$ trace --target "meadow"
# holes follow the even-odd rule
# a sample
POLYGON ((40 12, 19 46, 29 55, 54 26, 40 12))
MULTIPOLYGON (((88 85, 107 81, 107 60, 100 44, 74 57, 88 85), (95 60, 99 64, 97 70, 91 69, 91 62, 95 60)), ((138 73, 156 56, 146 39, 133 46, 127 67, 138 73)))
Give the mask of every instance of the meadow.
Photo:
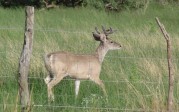
MULTIPOLYGON (((115 111, 122 112, 127 112, 142 111, 146 112, 150 111, 157 112, 166 111, 168 88, 168 72, 166 46, 165 40, 159 29, 155 20, 157 16, 165 26, 172 39, 173 64, 175 73, 174 94, 174 108, 176 112, 179 111, 179 76, 177 75, 179 72, 179 61, 177 57, 179 57, 179 27, 179 7, 176 5, 162 5, 151 3, 147 9, 129 10, 122 11, 118 13, 112 12, 107 12, 88 7, 84 8, 57 8, 50 10, 44 10, 36 9, 35 12, 34 37, 33 53, 31 59, 31 64, 29 76, 29 84, 31 96, 32 112, 93 112, 111 112, 115 111), (54 88, 55 102, 48 104, 47 101, 47 87, 43 80, 47 73, 44 66, 43 59, 43 55, 49 52, 58 51, 67 51, 79 54, 93 54, 99 43, 93 39, 92 32, 95 31, 95 27, 101 28, 101 24, 107 28, 112 27, 116 32, 109 37, 118 42, 123 46, 121 50, 115 51, 110 51, 107 55, 102 65, 102 69, 100 77, 103 81, 107 90, 108 98, 104 97, 102 91, 97 85, 90 81, 82 80, 78 98, 75 100, 74 87, 74 79, 66 78, 54 88)), ((17 77, 18 73, 18 63, 23 43, 24 36, 25 16, 24 8, 6 9, 0 8, 0 112, 18 112, 20 108, 19 101, 17 77)))

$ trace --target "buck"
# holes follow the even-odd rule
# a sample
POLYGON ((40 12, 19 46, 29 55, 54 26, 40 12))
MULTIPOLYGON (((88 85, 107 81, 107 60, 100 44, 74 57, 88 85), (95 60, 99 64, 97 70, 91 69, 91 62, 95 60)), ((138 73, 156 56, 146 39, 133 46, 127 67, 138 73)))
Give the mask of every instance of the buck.
POLYGON ((54 95, 52 91, 53 87, 60 82, 63 78, 68 76, 75 79, 75 94, 77 97, 79 90, 80 84, 80 80, 84 79, 88 79, 95 82, 95 83, 101 87, 103 92, 106 97, 107 95, 104 84, 103 83, 100 79, 99 76, 100 76, 101 66, 104 58, 106 54, 109 50, 116 50, 121 48, 121 46, 119 43, 112 41, 109 37, 108 39, 108 35, 113 33, 112 27, 111 29, 105 30, 103 26, 102 28, 103 32, 101 33, 99 32, 97 28, 95 28, 96 32, 95 34, 93 31, 93 36, 96 41, 100 41, 100 43, 97 49, 95 54, 88 55, 74 54, 68 52, 62 51, 55 52, 47 54, 44 57, 45 66, 47 70, 49 73, 45 79, 44 79, 46 84, 47 84, 48 97, 49 101, 54 101, 54 95))

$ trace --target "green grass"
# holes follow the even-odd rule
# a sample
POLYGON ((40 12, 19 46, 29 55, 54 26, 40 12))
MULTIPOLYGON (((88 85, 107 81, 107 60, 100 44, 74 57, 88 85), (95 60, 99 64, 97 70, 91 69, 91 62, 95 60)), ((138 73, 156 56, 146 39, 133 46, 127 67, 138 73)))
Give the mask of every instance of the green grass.
MULTIPOLYGON (((178 28, 179 22, 179 7, 170 5, 162 6, 155 4, 150 4, 146 10, 127 11, 123 11, 119 13, 106 13, 105 11, 86 8, 66 8, 68 9, 60 8, 49 10, 35 10, 35 30, 33 51, 33 55, 31 59, 30 77, 39 77, 37 78, 30 78, 30 90, 31 94, 32 110, 34 112, 77 112, 96 112, 131 111, 164 111, 166 110, 168 79, 168 75, 166 55, 166 43, 155 21, 155 17, 158 17, 165 26, 172 38, 173 62, 175 69, 175 80, 174 101, 175 110, 179 112, 178 103, 179 95, 178 90, 179 84, 177 75, 179 66, 179 61, 177 58, 179 55, 178 45, 179 47, 179 32, 178 28), (43 64, 43 60, 42 58, 45 53, 61 50, 82 54, 90 54, 94 52, 99 43, 94 41, 92 34, 96 25, 100 30, 101 25, 119 30, 116 33, 110 36, 114 40, 122 44, 123 48, 118 51, 110 51, 105 59, 103 63, 102 70, 100 77, 104 81, 108 95, 107 100, 103 95, 101 89, 91 81, 82 81, 78 98, 75 100, 74 91, 74 81, 67 78, 60 83, 54 88, 55 98, 55 102, 49 105, 48 107, 46 86, 43 80, 47 73, 43 64), (39 105, 47 105, 44 107, 39 105), (112 111, 111 108, 115 108, 112 111)), ((19 111, 18 92, 18 86, 16 78, 18 71, 18 60, 22 49, 25 17, 24 9, 1 9, 0 10, 0 60, 0 111, 11 112, 15 112, 19 111)))

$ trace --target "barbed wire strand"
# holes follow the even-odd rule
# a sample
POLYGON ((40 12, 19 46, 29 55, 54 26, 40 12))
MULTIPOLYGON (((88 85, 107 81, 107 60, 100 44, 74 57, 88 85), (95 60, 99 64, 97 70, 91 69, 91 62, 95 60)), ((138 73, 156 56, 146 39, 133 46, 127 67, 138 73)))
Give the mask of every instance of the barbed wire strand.
MULTIPOLYGON (((102 80, 103 82, 110 83, 152 83, 150 84, 155 83, 153 84, 157 83, 155 84, 160 83, 162 82, 147 81, 134 81, 120 80, 102 80)), ((45 77, 38 77, 32 76, 34 77, 27 77, 30 79, 37 79, 44 80, 45 77)), ((0 76, 0 78, 14 78, 15 80, 16 76, 0 76)), ((68 81, 75 81, 75 79, 70 78, 66 79, 68 78, 64 78, 63 80, 68 81)), ((79 80, 82 81, 87 81, 91 82, 91 80, 83 79, 79 80)), ((168 82, 164 82, 162 83, 166 83, 168 82)))
MULTIPOLYGON (((167 58, 162 58, 156 57, 158 58, 154 57, 137 57, 133 56, 135 57, 129 56, 104 56, 107 58, 113 58, 126 59, 137 59, 144 60, 142 59, 155 60, 167 60, 167 58)), ((32 56, 36 57, 37 54, 39 54, 39 57, 44 57, 42 56, 46 53, 33 53, 32 56)), ((4 54, 9 52, 0 52, 0 54, 4 54)), ((13 57, 20 56, 20 54, 18 55, 15 56, 14 54, 13 57)), ((179 60, 179 59, 173 58, 175 59, 171 59, 174 60, 179 60)), ((84 55, 85 57, 85 54, 78 54, 80 55, 84 55)), ((77 53, 76 55, 78 55, 77 53)))
MULTIPOLYGON (((39 31, 52 32, 59 32, 70 33, 74 33, 87 34, 91 34, 91 31, 87 32, 88 31, 78 31, 70 30, 72 31, 67 30, 69 31, 65 30, 64 30, 60 28, 34 28, 34 31, 39 31)), ((11 30, 22 31, 25 29, 22 27, 12 27, 2 26, 1 28, 0 26, 0 30, 11 30)), ((116 29, 116 31, 119 31, 119 29, 116 29)), ((117 33, 119 32, 115 32, 115 34, 117 33)))
MULTIPOLYGON (((137 110, 133 109, 125 109, 113 108, 109 108, 105 107, 107 108, 92 107, 87 107, 73 106, 62 106, 54 105, 56 106, 46 105, 35 105, 33 106, 42 107, 50 107, 48 106, 55 108, 69 108, 82 109, 89 109, 102 110, 109 110, 120 111, 124 110, 122 111, 144 111, 143 109, 135 109, 137 110)), ((148 110, 148 111, 149 112, 153 111, 152 110, 148 110)), ((146 111, 145 109, 146 112, 148 112, 146 111)))
MULTIPOLYGON (((39 31, 43 32, 41 31, 46 32, 57 32, 70 33, 84 34, 92 33, 91 32, 79 31, 72 31, 74 30, 68 31, 57 28, 36 28, 38 29, 34 28, 34 31, 39 31)), ((9 27, 0 27, 0 30, 11 30, 18 31, 22 31, 25 29, 21 28, 9 27)))
MULTIPOLYGON (((35 107, 44 107, 59 108, 66 108, 81 109, 87 109, 100 110, 104 110, 119 111, 129 111, 134 112, 132 111, 139 112, 144 112, 142 111, 149 112, 153 112, 156 110, 146 109, 148 110, 140 109, 123 109, 117 108, 107 107, 101 108, 103 107, 99 108, 101 107, 89 107, 83 106, 85 107, 79 106, 72 106, 58 105, 42 105, 34 104, 33 103, 32 108, 35 107)), ((0 104, 2 106, 6 105, 10 106, 14 106, 15 105, 19 107, 22 105, 16 104, 11 104, 3 103, 5 104, 0 104)))
MULTIPOLYGON (((57 94, 54 96, 59 97, 65 97, 63 96, 71 97, 75 97, 75 94, 67 94, 61 95, 57 94)), ((141 96, 146 97, 157 96, 161 94, 151 93, 153 94, 141 94, 141 96)), ((0 93, 0 95, 4 95, 2 96, 9 95, 14 95, 14 93, 0 93)), ((119 94, 114 96, 120 98, 122 94, 123 95, 126 95, 126 93, 122 92, 124 93, 117 93, 119 94)), ((45 93, 33 93, 33 96, 43 96, 41 95, 45 93)))

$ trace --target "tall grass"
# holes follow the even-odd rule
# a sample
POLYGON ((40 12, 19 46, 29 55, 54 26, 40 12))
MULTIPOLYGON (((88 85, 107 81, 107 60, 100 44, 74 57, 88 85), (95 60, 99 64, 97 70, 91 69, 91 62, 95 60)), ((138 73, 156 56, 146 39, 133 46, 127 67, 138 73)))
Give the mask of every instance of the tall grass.
MULTIPOLYGON (((89 8, 71 8, 65 9, 61 8, 50 10, 35 10, 35 30, 33 51, 33 55, 31 60, 30 77, 29 75, 32 109, 33 112, 57 112, 61 111, 66 112, 74 112, 79 111, 96 112, 103 111, 107 112, 116 111, 165 111, 166 109, 168 72, 167 68, 166 51, 166 43, 155 21, 155 16, 159 17, 164 24, 167 30, 170 34, 172 38, 173 61, 175 69, 175 85, 174 100, 175 110, 178 111, 178 101, 179 97, 178 88, 179 83, 177 73, 178 73, 179 61, 177 58, 179 55, 179 51, 177 48, 179 45, 179 32, 178 28, 179 22, 179 8, 175 6, 167 5, 165 7, 155 4, 151 4, 145 11, 141 10, 133 11, 123 11, 119 13, 107 13, 101 10, 97 10, 89 8), (45 53, 61 50, 82 54, 90 54, 94 52, 99 43, 94 41, 92 34, 95 26, 101 27, 101 25, 115 29, 117 29, 116 33, 110 36, 114 40, 122 44, 123 48, 118 51, 110 51, 104 61, 100 78, 104 81, 109 98, 105 98, 100 88, 91 81, 82 81, 78 98, 75 100, 74 91, 74 81, 67 78, 57 85, 54 90, 55 96, 55 102, 49 106, 47 102, 47 95, 46 86, 43 80, 47 73, 44 67, 42 58, 45 53)), ((24 13, 24 8, 20 9, 0 9, 0 62, 0 111, 14 112, 19 111, 18 94, 18 85, 16 80, 18 72, 18 61, 22 47, 23 41, 23 32, 25 16, 24 13)))

